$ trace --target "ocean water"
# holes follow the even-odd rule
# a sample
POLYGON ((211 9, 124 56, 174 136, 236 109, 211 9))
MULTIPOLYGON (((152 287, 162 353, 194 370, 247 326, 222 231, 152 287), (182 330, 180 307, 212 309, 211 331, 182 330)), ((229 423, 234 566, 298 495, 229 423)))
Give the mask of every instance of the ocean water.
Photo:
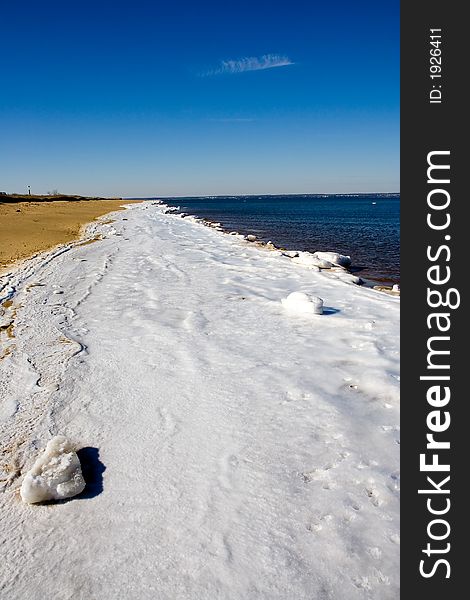
POLYGON ((369 195, 303 195, 160 198, 170 205, 180 207, 181 211, 221 223, 227 231, 235 230, 246 235, 253 234, 263 241, 271 240, 274 244, 288 249, 314 252, 333 250, 352 257, 352 270, 365 279, 389 283, 400 282, 400 195, 381 194, 369 195))

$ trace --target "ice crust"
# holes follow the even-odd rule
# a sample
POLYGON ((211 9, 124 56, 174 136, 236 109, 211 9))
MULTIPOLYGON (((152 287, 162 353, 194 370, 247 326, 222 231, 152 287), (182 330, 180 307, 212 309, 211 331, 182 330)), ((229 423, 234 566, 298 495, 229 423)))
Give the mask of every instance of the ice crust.
POLYGON ((351 264, 351 257, 343 255, 336 252, 326 252, 318 251, 314 253, 314 256, 321 260, 324 260, 334 264, 346 267, 351 264))

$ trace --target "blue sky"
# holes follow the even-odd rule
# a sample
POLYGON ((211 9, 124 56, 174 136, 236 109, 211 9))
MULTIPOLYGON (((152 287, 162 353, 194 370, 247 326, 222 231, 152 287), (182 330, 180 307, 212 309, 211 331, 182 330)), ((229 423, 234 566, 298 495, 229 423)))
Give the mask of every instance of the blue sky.
POLYGON ((0 55, 0 190, 23 193, 29 184, 35 193, 57 189, 65 193, 126 196, 399 191, 399 1, 321 1, 181 2, 100 0, 5 2, 2 8, 2 51, 0 55))

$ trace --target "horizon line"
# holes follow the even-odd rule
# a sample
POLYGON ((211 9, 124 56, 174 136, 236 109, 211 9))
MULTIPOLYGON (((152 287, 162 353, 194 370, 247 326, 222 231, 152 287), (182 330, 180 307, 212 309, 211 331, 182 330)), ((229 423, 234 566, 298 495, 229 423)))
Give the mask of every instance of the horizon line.
POLYGON ((285 196, 400 196, 401 192, 393 191, 395 192, 330 192, 280 193, 266 193, 244 194, 215 194, 177 195, 173 196, 169 195, 143 196, 125 196, 124 199, 148 199, 171 198, 225 198, 230 197, 234 198, 239 197, 262 197, 285 196))

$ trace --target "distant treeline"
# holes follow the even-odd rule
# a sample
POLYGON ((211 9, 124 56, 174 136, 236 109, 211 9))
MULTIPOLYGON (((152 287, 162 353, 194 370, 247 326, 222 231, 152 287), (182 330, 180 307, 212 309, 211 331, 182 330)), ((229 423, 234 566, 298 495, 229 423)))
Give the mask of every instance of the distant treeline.
POLYGON ((66 195, 62 194, 52 195, 39 195, 17 194, 0 194, 0 203, 36 202, 71 201, 69 202, 77 201, 100 200, 120 200, 123 198, 114 198, 92 197, 76 195, 66 195))

